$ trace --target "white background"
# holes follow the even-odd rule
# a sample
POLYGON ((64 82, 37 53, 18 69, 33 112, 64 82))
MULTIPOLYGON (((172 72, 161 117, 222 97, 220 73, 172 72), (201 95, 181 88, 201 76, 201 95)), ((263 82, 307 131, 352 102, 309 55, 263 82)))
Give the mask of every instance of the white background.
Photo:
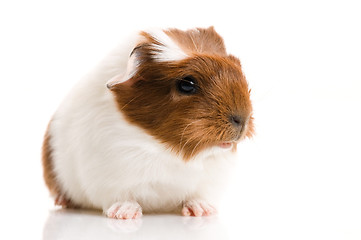
POLYGON ((135 239, 361 239, 361 112, 361 8, 358 1, 177 1, 0 1, 0 149, 1 239, 135 239), (246 75, 252 89, 257 135, 239 145, 239 161, 218 216, 213 218, 186 218, 171 215, 147 216, 137 222, 112 221, 96 213, 60 211, 54 208, 43 183, 40 156, 42 137, 49 119, 62 99, 75 82, 89 70, 130 31, 145 29, 149 27, 206 27, 213 25, 224 38, 229 51, 240 58, 246 75))

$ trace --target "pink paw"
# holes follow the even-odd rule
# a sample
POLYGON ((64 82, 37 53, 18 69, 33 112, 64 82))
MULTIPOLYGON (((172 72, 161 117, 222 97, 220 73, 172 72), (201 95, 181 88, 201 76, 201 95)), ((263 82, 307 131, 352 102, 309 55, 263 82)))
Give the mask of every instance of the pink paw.
POLYGON ((117 202, 112 205, 105 213, 106 213, 107 217, 117 219, 136 219, 141 217, 142 215, 142 209, 140 205, 137 202, 133 201, 128 201, 124 202, 117 202))
POLYGON ((213 215, 217 213, 216 209, 212 206, 204 201, 198 200, 190 200, 192 201, 187 201, 183 203, 182 214, 184 216, 197 216, 195 217, 208 216, 213 215))
POLYGON ((55 199, 54 204, 57 206, 61 206, 63 208, 77 208, 77 206, 76 205, 72 203, 73 202, 64 196, 66 195, 57 195, 55 199))

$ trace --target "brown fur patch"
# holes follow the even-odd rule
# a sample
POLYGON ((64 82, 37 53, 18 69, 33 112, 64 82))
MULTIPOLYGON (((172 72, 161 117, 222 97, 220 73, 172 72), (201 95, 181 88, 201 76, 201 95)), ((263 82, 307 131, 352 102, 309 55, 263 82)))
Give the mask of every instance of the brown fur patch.
POLYGON ((51 195, 55 196, 60 195, 59 190, 58 183, 57 185, 55 173, 53 170, 53 163, 51 153, 52 155, 52 148, 51 150, 50 139, 51 137, 49 133, 50 122, 49 124, 45 134, 42 149, 42 155, 43 175, 45 183, 49 190, 51 194, 51 195))
POLYGON ((43 176, 45 183, 48 188, 51 195, 55 198, 54 201, 55 205, 58 205, 63 207, 64 208, 77 208, 76 204, 71 203, 73 202, 65 196, 60 189, 60 187, 56 179, 56 175, 54 171, 54 168, 52 156, 52 151, 50 141, 51 137, 49 133, 49 129, 51 122, 50 122, 46 131, 44 138, 42 149, 42 158, 43 172, 43 176))
POLYGON ((170 29, 165 31, 167 35, 171 37, 182 49, 184 51, 189 54, 195 53, 202 54, 209 54, 223 56, 227 56, 225 45, 224 47, 224 42, 221 36, 215 31, 213 27, 205 29, 200 28, 183 31, 176 29, 170 29))
POLYGON ((173 29, 165 32, 172 38, 185 50, 192 53, 189 58, 177 61, 161 62, 154 60, 154 55, 162 54, 157 45, 163 45, 150 35, 143 32, 145 41, 139 44, 133 53, 138 61, 137 71, 129 81, 133 84, 122 83, 116 84, 110 88, 115 96, 119 108, 128 121, 140 127, 177 153, 182 155, 185 160, 189 160, 204 149, 226 141, 238 141, 246 136, 250 137, 253 132, 252 106, 247 82, 243 74, 239 60, 235 57, 226 53, 222 38, 211 28, 184 32, 173 29), (190 95, 186 95, 179 92, 176 87, 178 81, 190 76, 197 81, 197 93, 190 95), (229 119, 235 115, 239 116, 245 124, 242 130, 233 126, 229 119))

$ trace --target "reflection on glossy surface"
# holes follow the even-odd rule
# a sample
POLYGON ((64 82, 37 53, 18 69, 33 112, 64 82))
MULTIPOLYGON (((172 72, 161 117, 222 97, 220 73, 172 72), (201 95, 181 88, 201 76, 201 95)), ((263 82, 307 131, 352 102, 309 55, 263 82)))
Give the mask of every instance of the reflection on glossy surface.
POLYGON ((217 217, 185 217, 174 215, 144 215, 141 219, 133 220, 120 220, 110 219, 98 212, 86 211, 67 210, 59 209, 61 210, 50 211, 49 216, 44 226, 43 235, 43 240, 72 239, 138 239, 185 239, 189 240, 196 239, 227 239, 226 232, 220 223, 217 217))

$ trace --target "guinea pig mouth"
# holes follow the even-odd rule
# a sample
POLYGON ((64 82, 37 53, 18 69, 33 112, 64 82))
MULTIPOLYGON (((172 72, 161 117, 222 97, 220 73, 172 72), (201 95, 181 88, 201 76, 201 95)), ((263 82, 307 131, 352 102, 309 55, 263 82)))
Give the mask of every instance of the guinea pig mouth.
POLYGON ((222 142, 218 144, 217 145, 217 146, 224 149, 228 149, 232 148, 234 143, 232 142, 222 142))

